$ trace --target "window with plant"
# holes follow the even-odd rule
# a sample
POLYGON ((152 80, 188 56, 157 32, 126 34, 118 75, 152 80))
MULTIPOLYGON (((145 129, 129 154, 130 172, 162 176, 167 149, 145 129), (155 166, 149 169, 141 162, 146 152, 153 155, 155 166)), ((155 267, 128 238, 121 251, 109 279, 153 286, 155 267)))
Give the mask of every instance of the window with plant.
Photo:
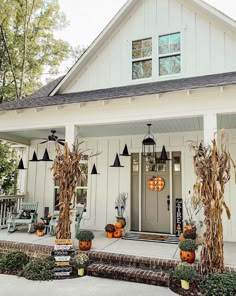
POLYGON ((146 38, 148 39, 144 39, 133 41, 132 44, 132 78, 133 80, 138 79, 148 78, 152 76, 152 38, 146 38))
POLYGON ((181 35, 178 31, 177 33, 170 34, 159 36, 158 46, 159 60, 159 75, 161 76, 177 74, 181 72, 181 35))

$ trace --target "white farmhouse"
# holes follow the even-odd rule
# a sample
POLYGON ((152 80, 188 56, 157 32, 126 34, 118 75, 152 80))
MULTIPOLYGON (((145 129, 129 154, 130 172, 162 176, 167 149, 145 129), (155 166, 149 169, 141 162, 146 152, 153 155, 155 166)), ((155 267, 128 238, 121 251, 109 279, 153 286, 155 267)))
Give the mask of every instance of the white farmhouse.
MULTIPOLYGON (((39 144, 54 130, 59 138, 65 139, 71 146, 77 136, 83 141, 83 148, 88 150, 88 154, 103 152, 95 157, 83 160, 84 178, 77 188, 76 202, 85 202, 87 209, 81 227, 86 229, 103 230, 106 223, 113 223, 116 215, 115 200, 120 192, 128 192, 128 206, 125 212, 128 230, 172 233, 176 233, 176 199, 184 200, 191 196, 195 179, 193 168, 193 152, 188 148, 191 141, 198 145, 202 140, 206 145, 210 142, 216 132, 224 128, 229 137, 228 146, 233 158, 236 159, 236 22, 207 4, 200 0, 129 0, 66 75, 41 89, 31 96, 19 101, 0 104, 0 137, 4 139, 22 144, 23 163, 28 170, 20 171, 21 191, 29 201, 39 201, 39 215, 43 215, 44 208, 48 206, 51 213, 54 209, 57 190, 51 171, 52 162, 29 162, 35 150, 38 158, 42 158, 46 147, 52 160, 55 154, 55 144, 50 142, 39 144), (142 142, 148 131, 148 123, 152 124, 150 131, 156 144, 155 150, 157 160, 165 145, 169 160, 165 162, 157 161, 152 157, 143 157, 142 152, 142 142), (164 182, 164 190, 158 191, 149 190, 150 180, 154 175, 164 182), (112 167, 117 153, 122 167, 112 167), (126 144, 130 156, 120 156, 126 144), (90 175, 94 163, 99 175, 90 175)), ((226 191, 225 198, 232 211, 232 217, 229 222, 224 215, 224 237, 226 241, 236 241, 236 187, 232 179, 226 191)))

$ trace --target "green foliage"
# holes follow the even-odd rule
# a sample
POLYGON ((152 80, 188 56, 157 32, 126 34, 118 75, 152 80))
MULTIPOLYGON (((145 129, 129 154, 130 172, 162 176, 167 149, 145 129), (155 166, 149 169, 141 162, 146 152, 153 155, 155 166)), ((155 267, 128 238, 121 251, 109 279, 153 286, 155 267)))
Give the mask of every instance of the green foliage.
POLYGON ((77 239, 81 241, 88 241, 86 242, 91 241, 94 239, 94 235, 93 232, 89 231, 79 231, 79 232, 76 236, 77 239))
POLYGON ((196 232, 196 228, 195 230, 194 228, 192 229, 185 230, 183 234, 184 238, 189 239, 195 240, 197 236, 196 232))
POLYGON ((58 0, 1 0, 0 3, 0 101, 7 100, 20 99, 26 95, 30 94, 41 86, 40 80, 44 71, 51 73, 58 73, 58 67, 67 56, 69 52, 70 48, 67 42, 62 41, 55 38, 54 33, 57 30, 63 28, 66 24, 65 16, 60 11, 58 0))
POLYGON ((196 250, 197 250, 197 246, 194 240, 190 239, 187 239, 185 240, 181 242, 180 241, 179 248, 183 251, 188 251, 192 252, 196 250))
POLYGON ((236 272, 226 272, 222 273, 215 273, 211 274, 199 284, 203 290, 205 296, 235 296, 236 294, 236 272))
POLYGON ((41 281, 48 281, 53 279, 54 277, 53 267, 54 265, 53 261, 47 260, 49 259, 34 259, 28 263, 24 268, 23 271, 23 275, 26 279, 30 280, 41 281))
POLYGON ((79 252, 81 253, 76 254, 73 259, 73 266, 78 269, 79 268, 86 268, 89 264, 89 258, 87 254, 85 253, 79 252))
POLYGON ((174 272, 174 276, 180 280, 185 280, 189 282, 191 282, 196 276, 196 272, 193 266, 185 262, 181 263, 179 263, 176 268, 174 272))
POLYGON ((16 190, 17 172, 17 161, 16 152, 9 145, 5 143, 0 141, 0 183, 3 190, 5 194, 16 194, 16 190))
POLYGON ((29 262, 29 258, 25 253, 21 252, 14 252, 10 253, 7 253, 2 255, 0 259, 0 270, 5 271, 13 272, 18 271, 22 271, 25 265, 29 262))

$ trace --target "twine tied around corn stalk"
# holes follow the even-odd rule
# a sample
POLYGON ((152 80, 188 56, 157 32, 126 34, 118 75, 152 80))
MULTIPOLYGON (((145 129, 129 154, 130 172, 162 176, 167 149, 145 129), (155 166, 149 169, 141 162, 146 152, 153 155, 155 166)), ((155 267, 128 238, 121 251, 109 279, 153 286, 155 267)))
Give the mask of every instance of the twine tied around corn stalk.
POLYGON ((217 142, 215 138, 212 141, 212 146, 204 147, 201 143, 199 147, 192 145, 192 149, 195 151, 194 162, 194 169, 197 176, 196 182, 194 185, 194 191, 192 200, 193 202, 193 206, 196 207, 202 204, 204 211, 204 218, 205 230, 199 266, 201 274, 208 274, 212 272, 224 272, 223 234, 222 215, 224 209, 229 220, 231 215, 230 210, 226 204, 224 199, 225 185, 229 182, 230 178, 231 165, 233 165, 235 171, 235 164, 226 148, 225 134, 222 132, 220 144, 217 147, 217 142))

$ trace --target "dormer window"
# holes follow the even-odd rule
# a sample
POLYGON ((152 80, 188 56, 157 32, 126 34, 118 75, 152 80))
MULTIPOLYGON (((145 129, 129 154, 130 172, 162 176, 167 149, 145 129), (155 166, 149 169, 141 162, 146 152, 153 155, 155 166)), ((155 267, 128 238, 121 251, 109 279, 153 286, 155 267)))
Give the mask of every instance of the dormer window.
POLYGON ((180 33, 174 33, 172 34, 171 34, 159 36, 159 75, 161 76, 177 74, 181 72, 181 42, 180 33))
POLYGON ((152 38, 148 38, 148 39, 137 40, 132 42, 132 78, 133 80, 138 79, 148 78, 152 76, 152 38))

